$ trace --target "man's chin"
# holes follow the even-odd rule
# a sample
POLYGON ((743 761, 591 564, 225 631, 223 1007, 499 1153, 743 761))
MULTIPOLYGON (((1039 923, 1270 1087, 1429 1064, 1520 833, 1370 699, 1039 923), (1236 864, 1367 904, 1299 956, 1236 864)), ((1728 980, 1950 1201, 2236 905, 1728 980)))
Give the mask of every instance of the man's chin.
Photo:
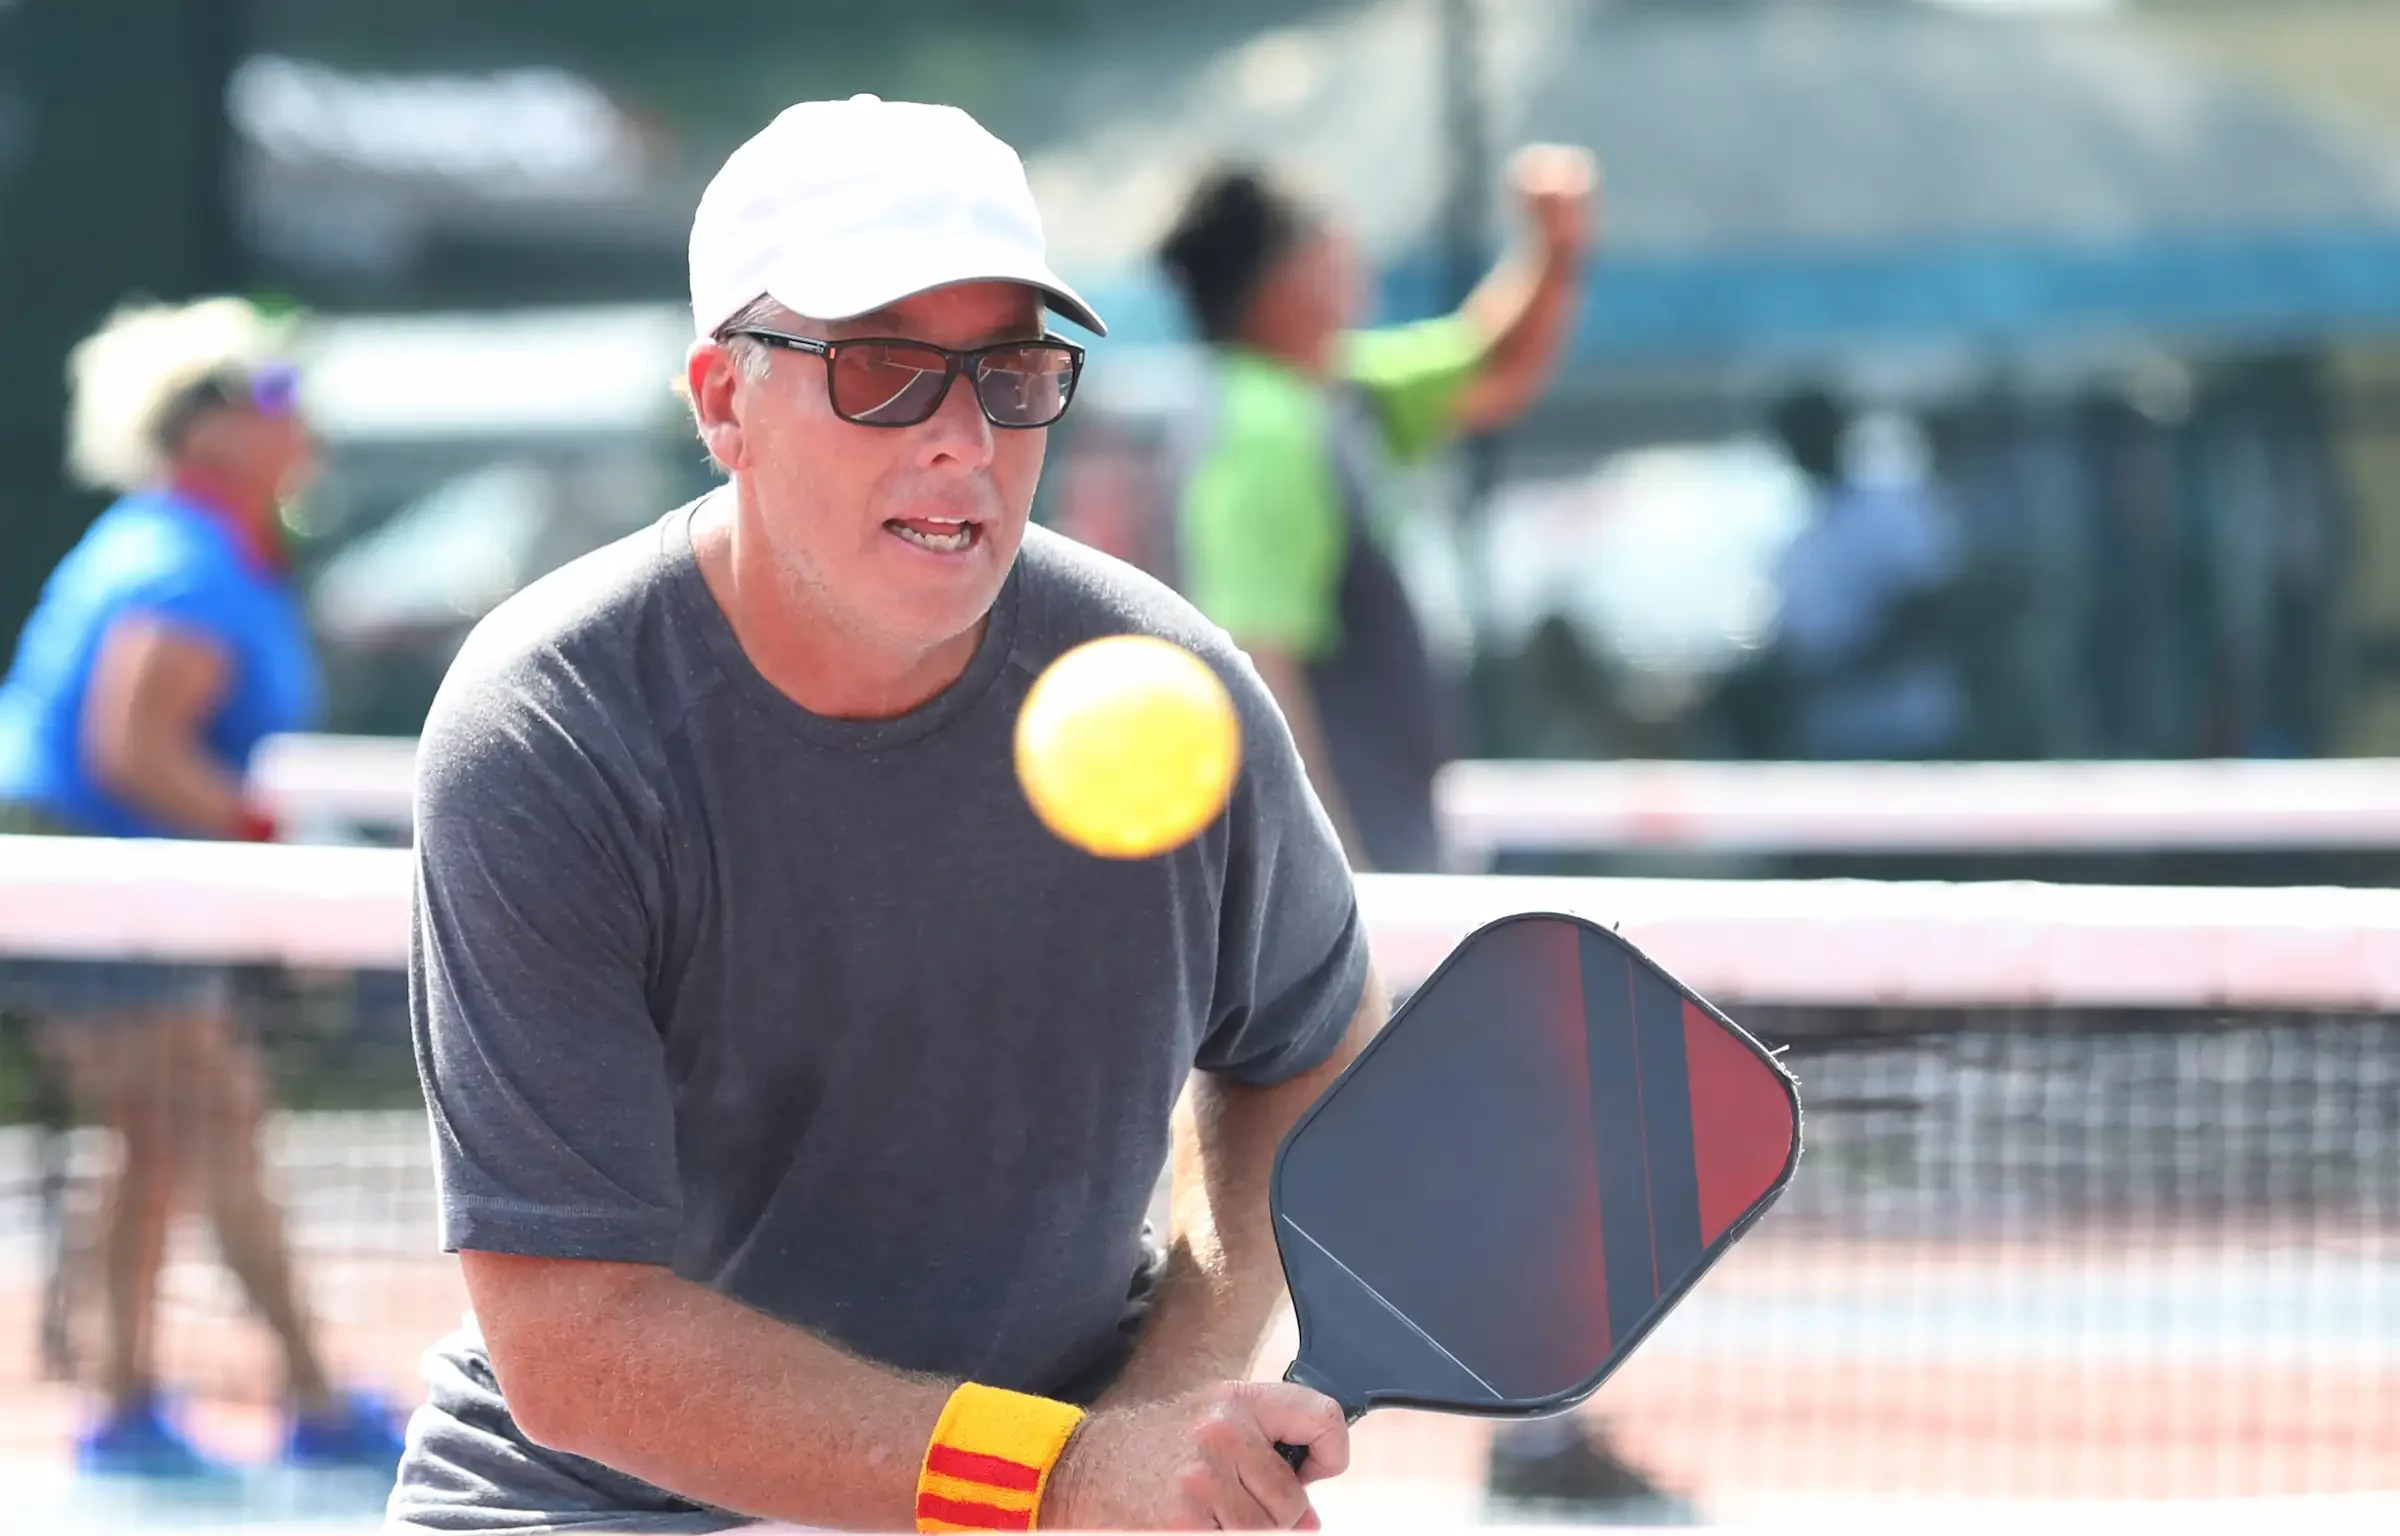
POLYGON ((955 572, 946 579, 919 579, 894 583, 887 587, 887 602, 881 606, 885 621, 893 629, 915 639, 922 647, 931 648, 979 629, 991 610, 1005 581, 1005 568, 984 572, 955 572))

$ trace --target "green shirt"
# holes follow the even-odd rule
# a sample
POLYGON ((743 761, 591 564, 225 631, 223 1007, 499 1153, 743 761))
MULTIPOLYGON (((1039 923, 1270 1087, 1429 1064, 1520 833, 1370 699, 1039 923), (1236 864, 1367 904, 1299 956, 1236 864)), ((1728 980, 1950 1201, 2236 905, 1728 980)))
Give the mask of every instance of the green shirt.
MULTIPOLYGON (((1341 643, 1338 594, 1349 551, 1344 485, 1336 463, 1336 407, 1331 391, 1287 365, 1255 352, 1237 349, 1222 354, 1213 431, 1183 490, 1179 520, 1181 575, 1191 601, 1245 646, 1284 649, 1306 660, 1321 657, 1341 643)), ((1364 397, 1385 461, 1399 465, 1420 459, 1455 435, 1459 397, 1485 354, 1483 339, 1463 319, 1447 317, 1413 324, 1353 333, 1343 340, 1342 375, 1364 397)), ((1390 521, 1379 478, 1362 487, 1367 522, 1380 528, 1390 521)))
POLYGON ((1323 385, 1254 352, 1225 355, 1210 436, 1187 481, 1180 510, 1182 574, 1189 597, 1246 649, 1286 651, 1301 660, 1336 782, 1368 863, 1384 871, 1432 870, 1444 864, 1432 786, 1453 744, 1447 684, 1432 660, 1406 586, 1385 545, 1393 520, 1389 468, 1425 455, 1456 431, 1463 387, 1481 362, 1483 345, 1467 323, 1448 319, 1345 337, 1340 380, 1323 385))

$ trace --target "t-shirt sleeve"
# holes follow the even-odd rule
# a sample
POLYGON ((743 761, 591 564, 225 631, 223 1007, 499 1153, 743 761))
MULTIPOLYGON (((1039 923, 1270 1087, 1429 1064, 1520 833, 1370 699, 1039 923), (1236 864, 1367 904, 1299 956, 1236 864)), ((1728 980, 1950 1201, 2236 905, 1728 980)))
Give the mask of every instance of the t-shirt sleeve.
POLYGON ((1458 431, 1458 402, 1489 350, 1481 334, 1463 318, 1450 316, 1353 333, 1344 338, 1342 373, 1369 396, 1392 458, 1402 462, 1418 459, 1440 447, 1458 431))
POLYGON ((444 1248, 663 1265, 671 1259, 680 1218, 672 1103, 661 1034, 647 1007, 648 912, 655 893, 639 854, 638 813, 622 774, 610 775, 523 689, 446 687, 420 745, 410 997, 417 1059, 431 1118, 444 1248))
POLYGON ((1196 1058, 1197 1067, 1260 1086, 1285 1081, 1324 1062, 1343 1039, 1363 996, 1370 957, 1353 880, 1333 827, 1309 783, 1283 718, 1248 660, 1235 655, 1229 668, 1244 731, 1244 767, 1231 804, 1229 856, 1221 912, 1217 975, 1211 1024, 1196 1058))
POLYGON ((171 547, 146 550, 149 557, 121 588, 116 610, 121 616, 147 618, 180 636, 224 648, 234 647, 240 637, 236 618, 241 580, 235 571, 205 555, 171 547))
POLYGON ((1203 613, 1245 646, 1286 651, 1307 659, 1321 654, 1337 640, 1338 588, 1343 558, 1343 515, 1325 444, 1303 416, 1231 399, 1222 433, 1183 489, 1180 557, 1187 595, 1203 613))

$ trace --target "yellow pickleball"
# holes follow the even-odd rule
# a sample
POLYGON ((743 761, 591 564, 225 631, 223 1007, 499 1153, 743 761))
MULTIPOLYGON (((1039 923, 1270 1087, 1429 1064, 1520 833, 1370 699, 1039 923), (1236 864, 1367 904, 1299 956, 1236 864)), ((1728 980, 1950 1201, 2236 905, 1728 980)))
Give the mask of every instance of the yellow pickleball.
POLYGON ((1058 657, 1036 680, 1019 714, 1013 746, 1018 777, 1030 804, 1045 825, 1063 840, 1101 857, 1140 860, 1181 846, 1217 818, 1233 788, 1241 760, 1241 733, 1234 705, 1217 673, 1190 651, 1160 638, 1121 634, 1083 644, 1058 657))

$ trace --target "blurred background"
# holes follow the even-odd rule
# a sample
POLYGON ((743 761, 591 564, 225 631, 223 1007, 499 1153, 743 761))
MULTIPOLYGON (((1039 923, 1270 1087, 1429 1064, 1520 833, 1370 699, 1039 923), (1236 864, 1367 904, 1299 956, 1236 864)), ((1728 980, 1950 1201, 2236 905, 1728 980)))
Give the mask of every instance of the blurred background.
MULTIPOLYGON (((0 0, 0 636, 13 638, 48 572, 102 505, 61 475, 64 356, 125 297, 246 293, 309 315, 301 385, 326 472, 287 516, 337 736, 413 737, 456 644, 509 592, 707 488, 712 478, 671 387, 689 338, 683 243, 697 192, 729 150, 792 100, 863 92, 960 104, 1025 154, 1058 264, 1114 325, 1052 450, 1037 517, 1154 570, 1171 567, 1175 441, 1207 374, 1151 252, 1196 168, 1242 150, 1290 164, 1359 231, 1386 321, 1447 311, 1512 234, 1502 159, 1529 139, 1588 144, 1605 164, 1605 233, 1560 378, 1523 421, 1413 474, 1404 574, 1469 702, 1470 758, 1727 762, 1895 756, 1964 762, 2352 758, 2388 798, 2400 749, 2400 2, 2366 0, 901 0, 861 6, 623 0, 0 0), (1843 402, 1842 476, 1918 498, 1957 543, 1920 646, 1960 700, 1945 733, 1900 752, 1816 742, 1782 690, 1795 559, 1815 492, 1774 431, 1776 407, 1809 390, 1843 402)), ((1736 1016, 1798 1053, 1817 1169, 1713 1312, 1603 1403, 1647 1466, 1718 1514, 1830 1488, 1912 1497, 2343 1495, 2400 1488, 2400 1027, 2353 996, 2197 981, 2214 941, 2198 939, 2174 985, 2111 987, 2109 952, 2011 994, 1886 986, 1723 993, 1736 1016)), ((397 978, 382 964, 247 977, 284 1106, 274 1145, 337 1355, 406 1398, 416 1350, 457 1313, 455 1277, 431 1252, 431 1197, 397 978)), ((2395 884, 2400 832, 2153 848, 2138 837, 1849 846, 1836 836, 1711 851, 1532 837, 1498 852, 1501 871, 2395 884)), ((0 1032, 0 1184, 24 1199, 0 1233, 0 1464, 48 1465, 72 1428, 66 1239, 109 1152, 0 1032)), ((221 1444, 265 1446, 272 1374, 252 1333, 189 1326, 239 1309, 198 1261, 175 1270, 169 1368, 209 1406, 221 1444)), ((1474 1431, 1385 1438, 1376 1475, 1475 1483, 1474 1431)), ((1864 916, 1836 960, 1892 959, 1914 941, 1864 916)), ((312 919, 296 874, 281 928, 312 919)))
POLYGON ((411 733, 458 635, 506 592, 706 483, 667 383, 682 352, 682 239, 697 189, 729 148, 791 99, 858 90, 960 103, 1027 154, 1061 265, 1117 322, 1047 479, 1042 516, 1129 555, 1153 556, 1164 525, 1160 435, 1196 386, 1181 318, 1149 255, 1194 167, 1225 150, 1273 151, 1357 222, 1390 319, 1453 304, 1508 232, 1496 171, 1505 149, 1533 137, 1590 144, 1605 160, 1607 239, 1562 378, 1528 421, 1425 475, 1408 572, 1474 699, 1474 756, 1792 756, 1749 681, 1778 641, 1777 558, 1806 513, 1764 430, 1769 404, 1797 386, 1837 389, 1865 415, 1853 445, 1881 472, 1937 486, 1967 543, 1947 646, 1973 702, 1951 752, 1984 758, 2378 755, 2400 745, 2400 9, 2371 0, 1391 0, 1357 5, 1238 0, 1198 8, 1048 0, 1005 8, 904 0, 862 11, 723 0, 701 26, 668 6, 593 0, 390 8, 323 0, 0 0, 0 630, 14 632, 42 575, 94 511, 58 474, 62 354, 127 292, 275 294, 319 317, 307 385, 331 470, 293 519, 334 686, 329 730, 411 733))

